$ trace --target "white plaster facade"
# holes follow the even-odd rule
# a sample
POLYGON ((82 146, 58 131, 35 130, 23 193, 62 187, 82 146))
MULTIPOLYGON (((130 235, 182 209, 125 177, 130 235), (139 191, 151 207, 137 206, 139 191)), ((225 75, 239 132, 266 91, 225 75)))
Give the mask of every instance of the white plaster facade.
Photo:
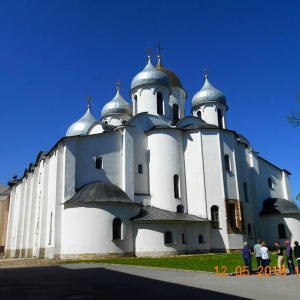
POLYGON ((289 172, 277 167, 258 156, 249 143, 242 135, 226 128, 226 112, 228 108, 225 96, 211 85, 206 77, 204 85, 192 100, 192 116, 185 116, 186 93, 177 75, 162 66, 160 61, 155 69, 150 60, 145 69, 134 77, 130 91, 132 106, 125 102, 118 89, 116 96, 102 110, 101 120, 97 121, 88 108, 86 114, 68 129, 67 136, 60 139, 49 152, 40 152, 35 163, 30 164, 21 178, 10 182, 12 188, 5 254, 9 257, 58 257, 67 258, 115 255, 158 256, 163 255, 217 251, 223 252, 241 248, 245 240, 252 246, 258 237, 272 243, 278 239, 295 239, 300 223, 300 212, 292 201, 289 186, 289 172), (284 207, 279 213, 272 211, 273 207, 264 205, 264 201, 270 198, 284 207), (285 229, 285 236, 282 231, 282 223, 285 229))

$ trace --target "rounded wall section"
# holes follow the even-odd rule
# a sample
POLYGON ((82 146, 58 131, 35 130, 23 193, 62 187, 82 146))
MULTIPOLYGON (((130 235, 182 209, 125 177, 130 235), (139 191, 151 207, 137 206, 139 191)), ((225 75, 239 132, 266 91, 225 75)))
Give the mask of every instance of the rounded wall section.
POLYGON ((131 96, 132 100, 135 105, 134 115, 141 113, 146 112, 150 114, 157 115, 157 94, 159 91, 162 95, 163 101, 163 114, 165 115, 167 111, 169 103, 170 90, 168 87, 162 86, 146 86, 148 87, 143 86, 135 89, 131 92, 131 96))
POLYGON ((220 127, 219 124, 220 120, 220 116, 218 113, 219 110, 221 114, 222 124, 221 128, 226 128, 226 106, 223 105, 219 103, 209 103, 207 104, 200 105, 194 108, 193 109, 193 114, 196 118, 199 114, 199 110, 201 113, 201 117, 206 123, 215 125, 220 127))
POLYGON ((171 87, 172 93, 170 96, 169 102, 170 104, 170 115, 168 116, 172 121, 173 119, 173 123, 177 123, 175 122, 174 121, 174 117, 173 108, 174 104, 178 105, 179 111, 178 110, 178 115, 179 119, 181 119, 185 117, 185 103, 186 95, 185 91, 179 88, 173 87, 171 87))
POLYGON ((168 129, 161 129, 159 130, 154 130, 148 133, 149 164, 149 181, 151 200, 151 205, 155 207, 175 212, 179 204, 183 205, 186 212, 186 195, 184 169, 184 162, 182 144, 182 133, 180 130, 168 129))
POLYGON ((132 255, 134 252, 133 228, 130 219, 138 214, 140 209, 138 205, 108 202, 104 203, 83 203, 65 204, 62 220, 62 235, 61 258, 81 258, 89 256, 122 255, 128 254, 132 255), (118 218, 122 221, 121 230, 121 239, 113 240, 113 219, 118 218))

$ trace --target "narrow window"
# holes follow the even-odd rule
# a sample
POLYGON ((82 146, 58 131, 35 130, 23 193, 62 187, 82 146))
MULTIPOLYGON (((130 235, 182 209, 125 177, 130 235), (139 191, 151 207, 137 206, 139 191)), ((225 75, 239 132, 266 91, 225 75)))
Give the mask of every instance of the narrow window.
POLYGON ((138 164, 138 172, 139 174, 143 174, 143 165, 142 164, 138 164))
POLYGON ((185 237, 185 235, 186 234, 182 233, 182 244, 187 244, 185 237))
POLYGON ((157 114, 162 115, 163 113, 163 100, 162 93, 158 92, 157 95, 157 114))
POLYGON ((286 238, 286 236, 285 225, 283 224, 278 224, 278 232, 279 238, 286 238))
POLYGON ((123 125, 127 123, 126 119, 125 121, 124 119, 122 122, 123 125))
POLYGON ((198 239, 199 244, 200 243, 204 243, 203 236, 202 234, 199 234, 198 239))
POLYGON ((50 215, 49 230, 49 238, 48 245, 51 245, 52 239, 52 211, 50 215))
POLYGON ((231 227, 236 227, 236 220, 235 205, 232 203, 230 203, 228 208, 229 210, 229 223, 231 227))
POLYGON ((137 109, 138 109, 137 99, 137 95, 135 95, 134 98, 134 114, 137 114, 138 113, 137 109))
POLYGON ((252 227, 251 223, 248 223, 247 228, 248 233, 248 237, 251 241, 253 238, 252 231, 252 227))
POLYGON ((174 104, 173 107, 173 122, 175 125, 178 121, 179 119, 179 106, 176 104, 174 104))
POLYGON ((271 190, 273 187, 273 183, 272 178, 269 177, 268 180, 268 185, 271 190))
POLYGON ((201 110, 197 111, 197 117, 200 118, 201 118, 201 111, 199 111, 201 110))
POLYGON ((211 207, 211 214, 212 228, 214 229, 218 229, 219 227, 219 210, 218 206, 215 205, 211 207))
POLYGON ((97 157, 96 160, 96 169, 103 169, 103 158, 101 157, 97 157))
POLYGON ((248 182, 244 182, 244 191, 245 201, 248 202, 249 202, 248 194, 247 183, 248 182))
POLYGON ((180 204, 181 205, 177 205, 177 213, 184 213, 184 206, 180 204))
POLYGON ((113 240, 121 239, 121 231, 122 223, 120 219, 119 218, 115 218, 113 221, 113 240))
POLYGON ((179 177, 176 173, 176 176, 175 174, 173 178, 174 188, 174 197, 178 199, 179 197, 180 199, 179 190, 179 177))
POLYGON ((223 118, 222 113, 220 109, 217 110, 218 120, 218 124, 219 128, 223 128, 223 124, 222 119, 223 118))
POLYGON ((224 156, 225 170, 227 171, 231 171, 230 163, 230 159, 228 154, 225 154, 224 156))
POLYGON ((172 244, 173 240, 172 239, 172 232, 168 231, 166 233, 165 231, 164 238, 164 243, 167 244, 172 244))

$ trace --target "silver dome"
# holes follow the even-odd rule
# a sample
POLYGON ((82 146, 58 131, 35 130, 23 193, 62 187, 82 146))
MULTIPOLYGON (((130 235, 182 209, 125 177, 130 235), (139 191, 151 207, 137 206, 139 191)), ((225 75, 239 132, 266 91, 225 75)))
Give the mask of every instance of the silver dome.
POLYGON ((141 85, 148 84, 170 85, 170 81, 167 75, 162 72, 158 70, 154 67, 149 59, 148 63, 144 69, 144 70, 137 74, 133 79, 131 85, 131 89, 141 85))
POLYGON ((222 103, 226 105, 226 98, 222 92, 212 86, 208 80, 207 76, 204 84, 200 91, 196 93, 192 99, 192 107, 194 107, 200 104, 208 102, 217 102, 222 103))
POLYGON ((112 114, 125 114, 131 117, 133 113, 132 110, 132 106, 124 100, 124 99, 120 93, 119 88, 114 98, 104 106, 101 112, 101 117, 103 117, 112 114))
POLYGON ((72 124, 68 129, 66 133, 66 136, 85 135, 86 135, 92 124, 99 121, 91 114, 89 106, 88 109, 86 113, 77 121, 72 124))

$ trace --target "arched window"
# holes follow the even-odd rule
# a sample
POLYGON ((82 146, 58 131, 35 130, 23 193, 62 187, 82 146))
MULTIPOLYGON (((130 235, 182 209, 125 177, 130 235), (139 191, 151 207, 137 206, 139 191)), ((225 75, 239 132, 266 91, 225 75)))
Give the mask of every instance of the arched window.
POLYGON ((184 206, 180 204, 181 205, 177 205, 177 213, 184 213, 184 206))
POLYGON ((162 93, 158 92, 157 95, 157 114, 162 115, 163 113, 163 98, 162 93))
POLYGON ((144 165, 140 164, 138 166, 138 172, 139 174, 143 174, 143 166, 144 165))
POLYGON ((219 227, 219 210, 218 206, 215 205, 211 207, 211 214, 212 228, 214 229, 218 229, 219 227))
POLYGON ((252 227, 251 223, 248 223, 247 228, 248 233, 248 237, 250 240, 253 239, 252 231, 252 227))
POLYGON ((113 240, 121 239, 121 230, 122 224, 121 219, 117 218, 116 217, 113 221, 113 240))
POLYGON ((232 202, 231 205, 230 203, 228 207, 229 213, 229 223, 231 227, 236 227, 236 219, 235 206, 232 202))
POLYGON ((174 197, 176 198, 180 198, 179 191, 179 177, 176 173, 176 176, 175 174, 173 178, 174 188, 174 197))
POLYGON ((197 111, 197 117, 200 118, 201 118, 201 111, 199 111, 201 110, 197 111))
POLYGON ((227 171, 231 171, 230 160, 230 158, 228 154, 225 154, 224 156, 225 170, 227 171))
POLYGON ((203 236, 202 234, 199 234, 198 239, 199 244, 200 243, 204 243, 203 236))
POLYGON ((283 224, 278 224, 278 232, 279 238, 286 238, 286 236, 285 225, 283 224))
POLYGON ((134 114, 137 114, 138 113, 137 108, 138 110, 137 96, 136 94, 134 97, 134 114))
POLYGON ((186 237, 185 239, 185 235, 186 234, 182 233, 182 244, 187 244, 186 237))
POLYGON ((172 239, 172 232, 168 231, 166 233, 165 231, 164 238, 164 243, 167 244, 172 244, 173 240, 172 239))
POLYGON ((179 118, 179 106, 176 104, 174 104, 173 107, 173 122, 174 124, 178 122, 179 118))
POLYGON ((101 157, 97 157, 96 160, 96 169, 103 169, 103 158, 101 157))
POLYGON ((219 128, 223 128, 223 124, 222 120, 223 116, 221 110, 219 109, 217 110, 218 120, 218 124, 219 128))
POLYGON ((273 187, 273 183, 272 178, 269 177, 268 180, 268 185, 271 190, 273 187))

